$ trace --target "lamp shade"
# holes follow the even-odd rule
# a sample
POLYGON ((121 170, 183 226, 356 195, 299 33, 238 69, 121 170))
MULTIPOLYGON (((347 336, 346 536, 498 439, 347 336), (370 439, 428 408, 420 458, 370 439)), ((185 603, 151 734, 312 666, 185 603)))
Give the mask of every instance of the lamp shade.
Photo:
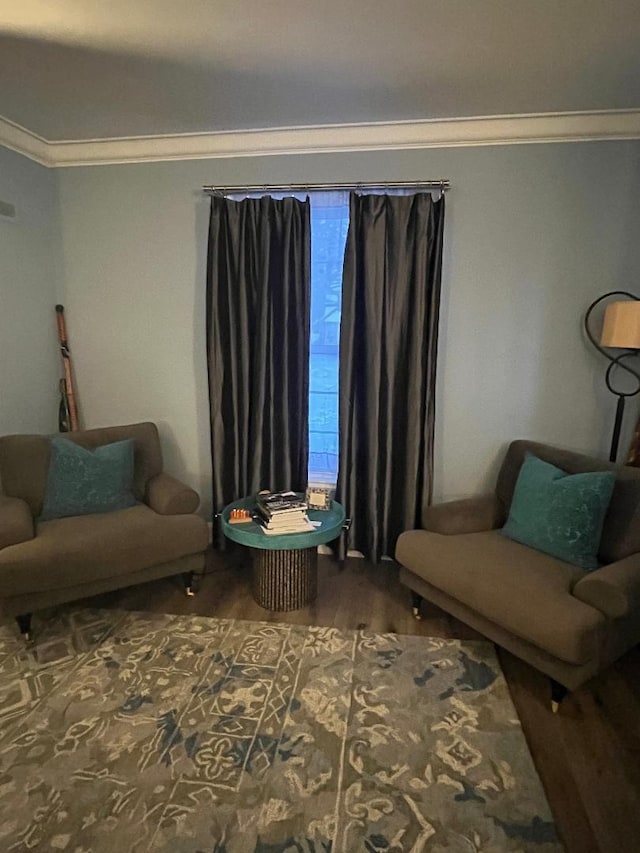
POLYGON ((607 347, 631 349, 640 349, 640 301, 634 300, 620 301, 611 303, 606 307, 600 344, 607 347))

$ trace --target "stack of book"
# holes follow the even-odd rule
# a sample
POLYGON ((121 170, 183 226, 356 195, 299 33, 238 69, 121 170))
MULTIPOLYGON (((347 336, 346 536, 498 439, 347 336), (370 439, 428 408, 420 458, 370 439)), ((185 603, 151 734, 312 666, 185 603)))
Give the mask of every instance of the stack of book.
POLYGON ((307 517, 307 503, 294 492, 261 492, 256 499, 256 513, 253 519, 261 525, 263 532, 267 535, 276 535, 314 531, 315 527, 310 523, 307 517))

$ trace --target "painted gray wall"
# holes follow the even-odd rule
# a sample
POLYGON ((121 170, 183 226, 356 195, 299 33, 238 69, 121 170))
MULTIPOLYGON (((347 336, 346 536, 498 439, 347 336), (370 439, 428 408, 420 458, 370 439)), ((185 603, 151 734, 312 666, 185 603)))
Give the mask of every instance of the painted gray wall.
POLYGON ((14 219, 0 218, 0 434, 34 432, 50 432, 57 429, 58 380, 61 373, 59 352, 57 344, 54 306, 58 299, 58 267, 60 246, 57 174, 16 153, 0 147, 0 200, 15 205, 16 215, 14 219))
MULTIPOLYGON (((440 335, 436 455, 436 499, 465 496, 490 487, 506 443, 514 437, 532 438, 602 455, 608 452, 615 400, 604 388, 604 360, 585 343, 580 323, 586 307, 597 296, 611 289, 640 290, 640 144, 636 142, 594 142, 324 155, 309 155, 72 168, 59 172, 65 300, 73 337, 81 414, 86 427, 151 419, 160 424, 167 467, 201 491, 206 512, 210 511, 208 402, 205 348, 205 272, 208 199, 199 191, 202 184, 245 184, 334 181, 371 182, 449 177, 454 187, 448 196, 440 335)), ((638 410, 630 405, 623 442, 627 443, 638 410)))

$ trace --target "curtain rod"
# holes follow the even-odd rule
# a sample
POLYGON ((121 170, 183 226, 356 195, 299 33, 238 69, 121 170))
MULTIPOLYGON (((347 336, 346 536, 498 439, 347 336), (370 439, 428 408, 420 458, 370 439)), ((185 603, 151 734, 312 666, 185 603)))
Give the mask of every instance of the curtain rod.
POLYGON ((247 192, 301 192, 319 190, 341 190, 345 191, 388 189, 414 188, 419 189, 434 189, 445 192, 451 188, 450 180, 446 179, 437 180, 402 182, 395 182, 371 184, 361 183, 320 183, 277 185, 261 185, 217 186, 202 186, 202 192, 210 193, 229 194, 247 192))

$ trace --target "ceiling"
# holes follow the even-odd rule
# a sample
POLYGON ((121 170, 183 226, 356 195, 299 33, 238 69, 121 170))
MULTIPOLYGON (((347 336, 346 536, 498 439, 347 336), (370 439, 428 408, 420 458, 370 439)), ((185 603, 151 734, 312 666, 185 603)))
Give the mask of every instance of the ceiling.
POLYGON ((421 121, 487 116, 640 109, 640 13, 637 0, 396 0, 152 0, 1 0, 0 5, 0 118, 52 144, 57 142, 287 128, 421 121))

